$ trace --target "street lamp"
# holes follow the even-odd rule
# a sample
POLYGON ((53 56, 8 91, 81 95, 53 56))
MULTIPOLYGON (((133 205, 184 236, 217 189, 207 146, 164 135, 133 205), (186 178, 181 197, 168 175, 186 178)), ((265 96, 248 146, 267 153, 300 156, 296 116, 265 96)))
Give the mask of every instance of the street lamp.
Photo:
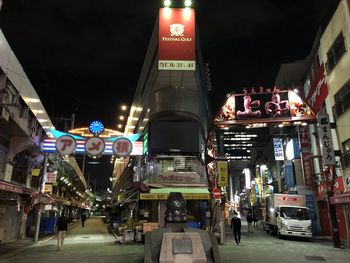
POLYGON ((192 1, 190 0, 185 0, 185 3, 184 3, 186 7, 190 7, 192 5, 192 1))
POLYGON ((169 0, 164 0, 164 2, 163 3, 165 7, 170 7, 171 3, 171 1, 169 0))

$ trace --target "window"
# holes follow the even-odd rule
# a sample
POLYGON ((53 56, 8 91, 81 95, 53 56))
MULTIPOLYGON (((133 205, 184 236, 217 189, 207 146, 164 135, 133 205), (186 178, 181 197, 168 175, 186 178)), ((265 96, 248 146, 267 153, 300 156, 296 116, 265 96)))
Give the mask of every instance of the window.
POLYGON ((342 56, 346 51, 346 50, 343 33, 341 31, 340 33, 335 40, 330 48, 327 53, 327 60, 326 64, 327 72, 330 73, 338 62, 339 62, 342 56))
POLYGON ((350 108, 350 80, 346 82, 334 96, 335 104, 332 108, 335 119, 336 119, 343 114, 346 110, 350 108))
POLYGON ((344 154, 342 154, 342 164, 344 168, 350 166, 350 139, 348 139, 342 143, 343 150, 344 154))

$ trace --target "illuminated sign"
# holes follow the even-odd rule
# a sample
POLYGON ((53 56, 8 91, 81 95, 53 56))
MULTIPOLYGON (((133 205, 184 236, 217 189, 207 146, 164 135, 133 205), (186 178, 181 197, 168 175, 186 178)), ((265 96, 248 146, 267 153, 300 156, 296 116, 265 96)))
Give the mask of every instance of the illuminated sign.
POLYGON ((113 151, 117 157, 125 157, 129 155, 132 151, 133 146, 130 140, 126 138, 120 138, 116 140, 115 140, 113 144, 113 151))
POLYGON ((283 140, 284 142, 283 138, 273 138, 274 152, 275 160, 284 160, 284 155, 283 144, 283 140))
POLYGON ((98 156, 102 154, 105 148, 105 145, 104 140, 98 137, 92 137, 87 140, 85 144, 85 150, 88 155, 93 156, 98 156))
POLYGON ((75 140, 72 136, 68 135, 64 135, 60 137, 59 137, 56 142, 56 149, 63 155, 70 155, 74 153, 76 148, 77 144, 75 140))
POLYGON ((328 95, 328 89, 326 80, 324 64, 322 64, 315 78, 315 79, 311 85, 309 92, 307 96, 306 100, 315 113, 319 111, 328 95))
POLYGON ((228 185, 228 166, 227 161, 219 161, 217 162, 218 176, 218 186, 223 187, 228 185))
POLYGON ((89 127, 89 131, 93 134, 97 135, 103 133, 104 129, 105 129, 103 123, 99 121, 94 121, 90 123, 89 127))
POLYGON ((243 94, 231 94, 222 107, 215 119, 215 124, 219 125, 222 124, 242 124, 247 125, 253 123, 280 122, 311 120, 315 119, 314 113, 312 111, 305 103, 295 92, 288 90, 281 90, 274 88, 273 90, 260 87, 259 90, 251 88, 249 92, 245 88, 243 94))
POLYGON ((158 55, 159 53, 158 70, 195 70, 196 66, 195 65, 195 14, 194 9, 186 8, 183 9, 179 8, 161 8, 159 12, 159 48, 158 55))

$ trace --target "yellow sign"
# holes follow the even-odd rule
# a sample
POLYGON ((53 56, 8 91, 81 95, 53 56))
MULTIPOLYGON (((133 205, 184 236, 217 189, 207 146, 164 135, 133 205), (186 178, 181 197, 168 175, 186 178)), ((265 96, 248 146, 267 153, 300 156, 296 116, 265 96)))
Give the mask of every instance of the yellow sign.
POLYGON ((41 169, 32 169, 31 174, 33 176, 39 176, 40 170, 41 169))
MULTIPOLYGON (((167 200, 167 199, 169 195, 168 193, 140 193, 140 200, 167 200)), ((210 194, 208 193, 183 193, 182 196, 187 200, 206 200, 210 199, 210 194)))
POLYGON ((226 161, 219 161, 217 162, 218 172, 218 186, 220 187, 227 186, 228 184, 228 166, 226 161))

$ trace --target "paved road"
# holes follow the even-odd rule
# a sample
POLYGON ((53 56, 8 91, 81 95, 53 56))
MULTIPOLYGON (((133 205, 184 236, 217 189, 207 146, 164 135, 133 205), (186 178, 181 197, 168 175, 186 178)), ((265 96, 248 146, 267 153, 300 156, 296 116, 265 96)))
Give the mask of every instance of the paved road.
MULTIPOLYGON (((115 238, 107 232, 106 227, 100 218, 92 218, 87 220, 84 228, 78 225, 70 230, 66 238, 64 248, 60 251, 56 251, 56 239, 44 240, 35 245, 26 247, 27 248, 5 255, 7 256, 0 255, 0 263, 13 263, 32 262, 39 263, 43 262, 56 263, 74 262, 75 263, 110 262, 134 263, 143 262, 143 258, 144 248, 142 244, 127 245, 123 244, 115 244, 115 238)), ((244 263, 248 262, 257 263, 261 262, 266 263, 282 262, 285 263, 312 263, 323 262, 342 263, 349 262, 350 256, 350 249, 335 249, 330 242, 318 240, 309 242, 289 239, 281 240, 274 236, 271 236, 262 231, 255 231, 255 233, 249 234, 243 231, 242 242, 238 247, 234 242, 231 232, 227 228, 227 238, 225 244, 219 246, 220 251, 223 263, 234 262, 244 263)))

